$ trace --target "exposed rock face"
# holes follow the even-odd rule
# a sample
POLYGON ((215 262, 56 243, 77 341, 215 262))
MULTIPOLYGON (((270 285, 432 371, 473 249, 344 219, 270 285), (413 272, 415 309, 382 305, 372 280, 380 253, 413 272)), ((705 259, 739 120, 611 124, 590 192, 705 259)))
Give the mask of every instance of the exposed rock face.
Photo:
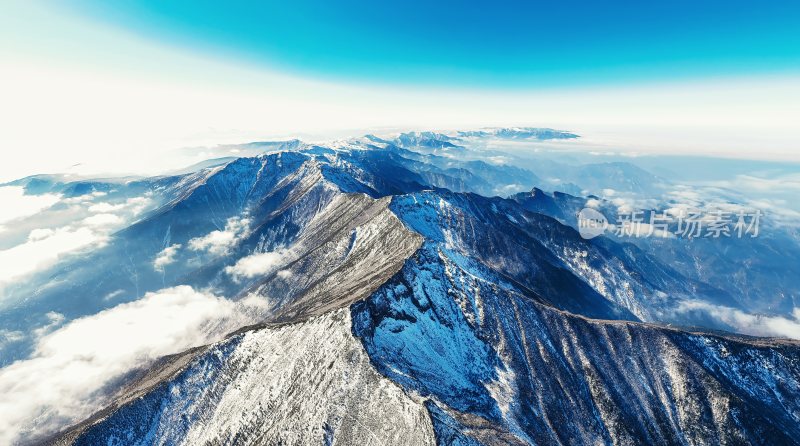
MULTIPOLYGON (((698 293, 713 302, 724 302, 729 296, 709 285, 689 280, 635 247, 581 239, 576 231, 515 201, 438 189, 443 185, 469 188, 511 171, 482 166, 467 172, 439 167, 429 155, 409 155, 385 141, 386 146, 354 149, 307 147, 300 151, 237 160, 177 184, 168 205, 121 233, 95 260, 109 261, 92 279, 107 273, 110 282, 127 274, 113 269, 128 262, 135 273, 151 265, 153 257, 166 246, 187 246, 205 234, 222 231, 233 218, 242 227, 224 251, 213 255, 180 251, 170 272, 137 274, 135 286, 143 289, 180 283, 217 289, 234 298, 254 295, 268 302, 264 325, 245 328, 220 342, 164 359, 121 391, 107 408, 51 440, 57 445, 134 444, 404 444, 621 444, 800 444, 800 346, 792 342, 727 336, 669 328, 644 322, 665 322, 666 309, 698 293)), ((90 280, 75 281, 63 292, 90 289, 90 280)))
POLYGON ((724 293, 707 285, 690 280, 632 246, 582 239, 576 231, 547 216, 527 211, 514 201, 439 190, 421 192, 394 197, 391 208, 410 228, 426 237, 474 258, 537 295, 538 299, 562 310, 594 318, 673 322, 666 317, 678 301, 703 294, 705 298, 715 302, 728 302, 724 293))
POLYGON ((404 260, 416 251, 422 241, 422 237, 408 230, 388 208, 389 198, 376 200, 362 194, 339 195, 312 219, 287 254, 286 267, 252 289, 256 294, 273 297, 275 309, 270 319, 277 321, 299 320, 345 306, 367 296, 399 270, 404 260))
POLYGON ((367 300, 353 305, 354 332, 362 339, 372 359, 381 372, 410 391, 429 398, 428 405, 439 440, 444 443, 525 444, 797 444, 800 433, 800 346, 790 343, 749 341, 668 329, 634 322, 593 320, 566 313, 542 304, 480 263, 436 244, 426 244, 398 275, 367 300))
POLYGON ((337 310, 301 323, 251 329, 194 354, 192 359, 178 372, 147 390, 143 396, 128 400, 96 422, 92 419, 54 444, 95 445, 102 444, 135 445, 194 445, 217 444, 244 445, 305 444, 342 444, 424 445, 434 443, 432 424, 423 404, 410 398, 396 385, 376 372, 359 341, 352 336, 349 310, 337 310))

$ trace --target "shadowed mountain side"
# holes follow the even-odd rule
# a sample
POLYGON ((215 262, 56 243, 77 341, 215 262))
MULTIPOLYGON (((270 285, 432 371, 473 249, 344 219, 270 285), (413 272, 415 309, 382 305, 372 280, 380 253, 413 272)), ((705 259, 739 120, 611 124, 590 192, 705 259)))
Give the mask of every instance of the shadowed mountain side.
POLYGON ((800 444, 800 347, 796 342, 737 338, 675 330, 633 322, 592 320, 560 311, 541 303, 479 263, 432 243, 427 243, 398 274, 370 298, 353 305, 353 329, 381 373, 426 400, 439 441, 444 444, 742 444, 800 444))

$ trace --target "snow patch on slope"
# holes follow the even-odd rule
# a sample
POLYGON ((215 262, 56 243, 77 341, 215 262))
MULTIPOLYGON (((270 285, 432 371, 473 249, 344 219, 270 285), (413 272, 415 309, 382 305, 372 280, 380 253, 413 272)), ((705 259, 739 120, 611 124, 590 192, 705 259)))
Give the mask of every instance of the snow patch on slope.
POLYGON ((300 323, 272 326, 243 333, 211 347, 192 361, 183 371, 141 399, 135 399, 98 423, 79 433, 74 444, 119 444, 136 445, 163 444, 186 445, 208 444, 249 445, 288 444, 427 445, 435 442, 431 421, 423 404, 410 398, 395 384, 376 373, 360 342, 352 336, 349 310, 343 309, 300 323))

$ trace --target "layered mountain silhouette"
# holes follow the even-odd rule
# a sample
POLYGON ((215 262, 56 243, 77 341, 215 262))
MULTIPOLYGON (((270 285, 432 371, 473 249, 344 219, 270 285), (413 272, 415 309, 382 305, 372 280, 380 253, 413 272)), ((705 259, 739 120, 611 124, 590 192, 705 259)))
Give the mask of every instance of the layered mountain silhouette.
MULTIPOLYGON (((190 171, 105 188, 119 194, 151 193, 159 204, 138 221, 112 235, 106 245, 37 275, 6 292, 16 304, 0 314, 2 325, 24 330, 45 312, 55 311, 72 321, 161 289, 183 285, 212 290, 232 300, 259 299, 262 304, 259 324, 242 327, 217 342, 146 364, 109 388, 106 407, 53 433, 30 427, 27 442, 62 445, 133 444, 421 444, 798 444, 800 436, 800 347, 795 341, 750 337, 717 330, 729 328, 674 310, 684 301, 744 309, 743 295, 717 276, 694 273, 648 245, 606 237, 584 240, 571 223, 588 198, 533 189, 542 180, 526 168, 447 156, 470 138, 575 138, 572 134, 546 129, 498 129, 450 136, 422 132, 389 139, 366 137, 338 144, 274 146, 268 154, 204 164, 190 171), (510 184, 531 192, 501 194, 497 191, 510 184), (153 263, 170 248, 169 262, 153 263), (116 292, 113 303, 102 298, 116 292)), ((76 184, 40 177, 16 183, 38 191, 74 191, 76 184)), ((604 166, 626 179, 631 188, 642 189, 645 175, 628 176, 623 165, 604 166)), ((5 363, 26 357, 32 345, 7 348, 5 363)), ((81 188, 99 191, 105 183, 87 181, 81 188)))

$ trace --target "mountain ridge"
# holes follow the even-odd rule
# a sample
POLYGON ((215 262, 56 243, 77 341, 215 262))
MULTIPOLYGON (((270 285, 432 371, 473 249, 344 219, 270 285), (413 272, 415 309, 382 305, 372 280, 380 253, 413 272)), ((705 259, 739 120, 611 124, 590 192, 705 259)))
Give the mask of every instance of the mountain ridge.
MULTIPOLYGON (((731 297, 714 286, 686 277, 637 246, 605 238, 585 240, 563 219, 571 213, 559 200, 573 201, 563 193, 553 200, 540 189, 506 198, 482 196, 473 192, 519 171, 489 164, 455 163, 471 175, 443 168, 444 158, 386 144, 379 146, 331 147, 307 145, 299 149, 239 159, 170 180, 159 207, 113 236, 107 247, 45 276, 71 285, 36 298, 54 303, 69 292, 100 308, 112 304, 93 300, 99 286, 116 289, 135 271, 137 282, 127 285, 132 299, 146 291, 184 284, 215 290, 237 301, 253 297, 262 303, 259 324, 242 327, 217 342, 158 360, 154 365, 116 380, 104 410, 84 414, 83 421, 51 437, 31 437, 31 443, 66 445, 121 441, 145 444, 191 444, 205 441, 229 444, 304 444, 312 441, 402 444, 595 444, 797 444, 800 437, 800 343, 713 333, 714 326, 689 329, 690 319, 678 319, 667 310, 691 298, 733 306, 731 297), (397 423, 380 412, 382 403, 405 415, 397 423), (153 261, 169 247, 171 255, 158 271, 153 261), (362 406, 367 417, 351 415, 362 406)), ((29 312, 36 300, 17 310, 29 312)))

